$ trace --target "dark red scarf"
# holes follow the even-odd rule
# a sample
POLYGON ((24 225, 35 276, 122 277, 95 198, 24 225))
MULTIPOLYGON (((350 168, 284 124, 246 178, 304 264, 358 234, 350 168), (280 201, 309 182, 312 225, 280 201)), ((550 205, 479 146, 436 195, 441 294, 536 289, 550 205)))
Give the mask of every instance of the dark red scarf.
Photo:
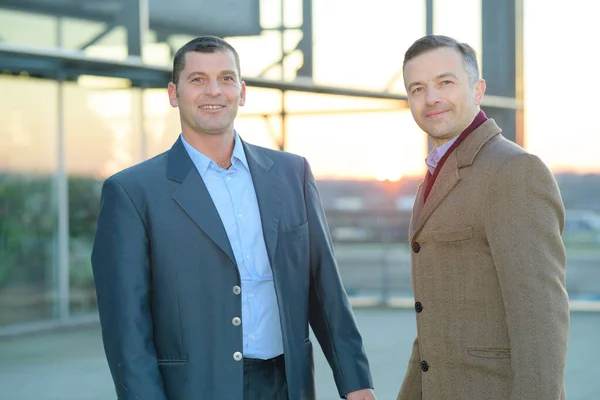
POLYGON ((440 160, 435 169, 433 176, 428 170, 425 178, 424 203, 427 199, 440 171, 449 155, 477 128, 484 123, 488 119, 482 109, 477 115, 471 124, 460 134, 458 138, 446 152, 440 160))

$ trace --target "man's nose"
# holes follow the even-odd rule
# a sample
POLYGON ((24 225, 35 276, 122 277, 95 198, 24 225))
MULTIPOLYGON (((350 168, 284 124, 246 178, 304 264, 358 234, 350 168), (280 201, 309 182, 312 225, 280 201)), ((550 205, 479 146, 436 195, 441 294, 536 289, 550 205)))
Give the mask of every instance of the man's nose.
POLYGON ((441 101, 441 97, 438 90, 435 88, 431 88, 427 90, 426 99, 426 101, 428 105, 433 105, 441 101))
POLYGON ((221 93, 221 89, 218 81, 214 80, 210 80, 206 85, 206 93, 211 96, 215 97, 220 95, 221 93))

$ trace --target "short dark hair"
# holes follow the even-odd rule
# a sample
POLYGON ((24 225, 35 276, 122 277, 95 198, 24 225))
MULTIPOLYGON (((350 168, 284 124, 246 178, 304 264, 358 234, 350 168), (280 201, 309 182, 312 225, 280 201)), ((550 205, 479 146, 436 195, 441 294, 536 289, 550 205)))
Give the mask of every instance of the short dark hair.
POLYGON ((448 47, 456 49, 463 57, 465 69, 469 77, 469 81, 473 86, 480 78, 480 73, 475 50, 468 44, 459 42, 451 37, 440 35, 427 35, 414 42, 405 53, 403 65, 403 69, 408 62, 420 55, 433 50, 444 47, 448 47))
POLYGON ((179 77, 182 71, 185 67, 185 57, 187 53, 192 52, 208 53, 225 52, 230 51, 234 56, 238 75, 241 76, 239 56, 235 48, 221 38, 213 36, 201 36, 190 41, 181 47, 175 54, 173 63, 172 82, 177 85, 179 81, 179 77))

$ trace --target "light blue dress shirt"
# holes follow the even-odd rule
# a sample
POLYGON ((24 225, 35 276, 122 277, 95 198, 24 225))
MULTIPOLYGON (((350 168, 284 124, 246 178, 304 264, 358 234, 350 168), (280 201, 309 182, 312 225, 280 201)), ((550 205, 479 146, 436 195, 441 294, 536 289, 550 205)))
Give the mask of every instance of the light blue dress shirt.
POLYGON ((182 142, 204 182, 216 207, 224 226, 235 257, 241 280, 243 347, 243 356, 249 358, 270 359, 283 353, 283 346, 278 304, 275 292, 273 277, 264 239, 259 209, 252 178, 241 141, 235 132, 235 142, 231 160, 231 166, 228 170, 218 167, 215 162, 194 148, 181 136, 182 142))
POLYGON ((428 155, 425 160, 425 162, 428 168, 429 172, 433 175, 438 164, 441 159, 450 148, 453 144, 458 138, 460 136, 455 136, 454 138, 438 147, 433 149, 428 155))

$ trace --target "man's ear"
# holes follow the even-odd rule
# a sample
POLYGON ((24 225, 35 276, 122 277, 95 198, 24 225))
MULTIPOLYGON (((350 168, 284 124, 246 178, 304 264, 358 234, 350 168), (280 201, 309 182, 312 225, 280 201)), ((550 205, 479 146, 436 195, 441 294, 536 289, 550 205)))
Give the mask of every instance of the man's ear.
POLYGON ((168 85, 168 92, 170 105, 175 108, 178 107, 178 99, 177 86, 175 83, 171 82, 168 85))
POLYGON ((486 83, 484 79, 480 79, 475 85, 475 101, 477 105, 481 105, 486 89, 486 83))
POLYGON ((241 84, 241 90, 239 106, 244 106, 246 99, 246 86, 244 81, 242 81, 241 84))

